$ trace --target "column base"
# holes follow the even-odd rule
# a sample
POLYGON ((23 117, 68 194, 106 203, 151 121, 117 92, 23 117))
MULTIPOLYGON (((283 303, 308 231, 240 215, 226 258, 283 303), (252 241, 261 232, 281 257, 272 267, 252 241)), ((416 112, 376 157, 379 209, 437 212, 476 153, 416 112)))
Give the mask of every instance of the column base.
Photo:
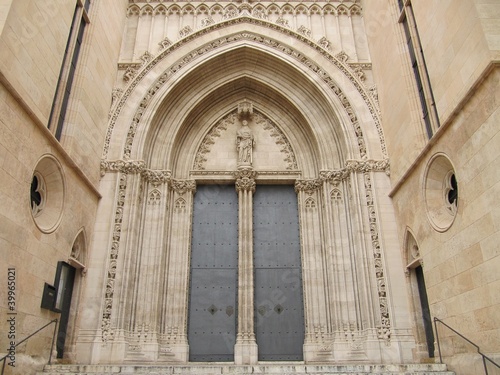
POLYGON ((258 364, 258 347, 255 341, 250 340, 248 341, 237 342, 235 345, 234 356, 234 361, 236 365, 243 365, 258 364))

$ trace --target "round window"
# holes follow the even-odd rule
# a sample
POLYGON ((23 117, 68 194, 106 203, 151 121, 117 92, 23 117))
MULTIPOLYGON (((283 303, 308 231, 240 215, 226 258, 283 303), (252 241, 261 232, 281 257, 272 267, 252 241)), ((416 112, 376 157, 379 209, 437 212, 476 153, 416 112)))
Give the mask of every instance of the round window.
POLYGON ((426 206, 427 216, 434 229, 441 232, 446 231, 454 222, 457 212, 459 196, 458 182, 454 168, 449 159, 443 153, 438 153, 431 158, 427 166, 424 178, 424 195, 426 206))
POLYGON ((61 167, 57 159, 50 155, 46 155, 41 158, 37 164, 33 173, 30 186, 30 205, 31 213, 35 223, 40 230, 45 233, 51 233, 57 228, 61 220, 63 210, 64 198, 64 180, 61 167))

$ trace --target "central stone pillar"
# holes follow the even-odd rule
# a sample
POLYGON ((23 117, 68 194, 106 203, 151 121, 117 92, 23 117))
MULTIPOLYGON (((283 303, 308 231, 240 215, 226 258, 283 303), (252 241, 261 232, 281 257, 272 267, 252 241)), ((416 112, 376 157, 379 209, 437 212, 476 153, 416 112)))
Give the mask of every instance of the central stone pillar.
POLYGON ((235 363, 239 365, 256 364, 258 360, 258 350, 254 330, 254 290, 253 267, 253 194, 255 191, 255 178, 257 174, 252 167, 244 166, 240 166, 235 174, 236 180, 236 189, 238 193, 239 205, 239 233, 238 246, 239 250, 238 265, 239 274, 238 281, 238 328, 235 347, 235 353, 234 357, 235 363))

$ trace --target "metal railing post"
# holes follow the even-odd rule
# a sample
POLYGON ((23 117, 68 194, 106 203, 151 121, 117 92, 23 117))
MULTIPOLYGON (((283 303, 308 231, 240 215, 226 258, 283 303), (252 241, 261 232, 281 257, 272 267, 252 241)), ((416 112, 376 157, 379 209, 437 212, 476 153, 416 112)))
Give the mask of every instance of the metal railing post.
MULTIPOLYGON (((49 356, 49 365, 50 363, 52 354, 53 346, 58 319, 54 319, 40 328, 22 340, 15 344, 15 348, 26 341, 33 336, 48 326, 53 323, 55 323, 54 333, 53 336, 50 355, 49 356)), ((3 363, 0 375, 3 375, 5 367, 6 359, 9 355, 9 353, 7 353, 4 357, 0 358, 0 361, 3 361, 3 363)))
POLYGON ((57 325, 58 321, 56 317, 55 321, 54 330, 51 345, 49 356, 49 359, 48 364, 51 365, 53 349, 56 335, 57 325))
POLYGON ((440 361, 441 364, 442 362, 443 364, 441 351, 439 337, 437 326, 437 322, 438 320, 435 316, 434 318, 434 323, 436 335, 436 338, 438 349, 440 361))
POLYGON ((435 317, 434 318, 435 328, 436 332, 436 336, 438 344, 438 348, 440 356, 440 360, 443 364, 442 360, 441 351, 439 342, 439 338, 437 330, 437 322, 441 323, 443 325, 461 338, 476 348, 477 352, 482 356, 482 359, 486 375, 488 375, 487 362, 486 364, 486 360, 498 368, 500 368, 500 365, 490 358, 481 352, 479 346, 445 323, 441 320, 435 317))

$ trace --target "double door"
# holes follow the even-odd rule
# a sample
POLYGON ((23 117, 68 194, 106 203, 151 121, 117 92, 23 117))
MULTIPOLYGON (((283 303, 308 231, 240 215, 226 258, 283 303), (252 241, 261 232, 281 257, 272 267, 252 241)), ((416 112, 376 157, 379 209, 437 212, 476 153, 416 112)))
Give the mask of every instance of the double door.
MULTIPOLYGON (((188 333, 190 349, 190 361, 217 362, 234 360, 234 346, 236 342, 238 309, 238 195, 233 185, 203 185, 198 187, 194 202, 191 258, 188 333)), ((302 360, 302 347, 304 340, 304 327, 297 197, 292 185, 258 185, 253 199, 254 327, 258 350, 258 359, 263 361, 284 360, 302 360)))

